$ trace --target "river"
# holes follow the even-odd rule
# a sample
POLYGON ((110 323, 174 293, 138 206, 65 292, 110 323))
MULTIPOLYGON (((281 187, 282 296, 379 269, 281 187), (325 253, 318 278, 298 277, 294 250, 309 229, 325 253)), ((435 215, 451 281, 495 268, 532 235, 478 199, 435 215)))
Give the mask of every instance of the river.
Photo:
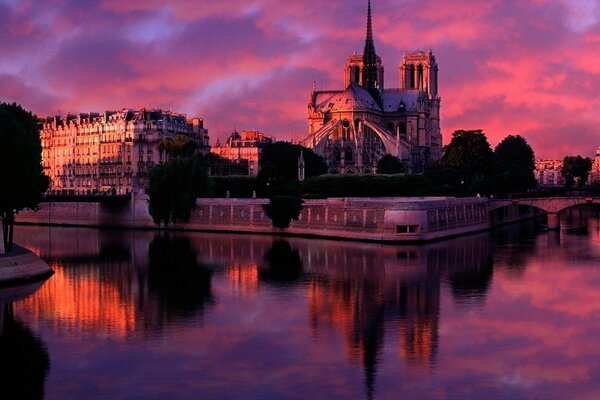
POLYGON ((544 231, 542 223, 534 222, 425 245, 394 245, 265 236, 197 233, 164 233, 73 228, 17 226, 16 240, 45 259, 57 273, 32 295, 11 304, 0 345, 0 399, 23 393, 21 398, 78 399, 528 399, 600 398, 600 220, 596 211, 585 210, 565 218, 561 232, 544 231))

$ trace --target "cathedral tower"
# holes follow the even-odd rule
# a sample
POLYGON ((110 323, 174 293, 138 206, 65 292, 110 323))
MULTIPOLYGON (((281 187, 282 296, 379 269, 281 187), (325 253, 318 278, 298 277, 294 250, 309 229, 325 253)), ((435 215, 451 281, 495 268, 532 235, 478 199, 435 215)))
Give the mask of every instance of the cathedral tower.
POLYGON ((430 50, 426 52, 420 51, 404 54, 400 68, 400 88, 406 90, 418 90, 427 92, 430 99, 438 97, 438 67, 435 58, 430 50))
POLYGON ((383 89, 384 83, 384 69, 382 65, 381 58, 376 54, 373 36, 372 21, 371 2, 369 0, 367 14, 367 29, 364 50, 362 55, 355 53, 347 59, 344 83, 345 87, 352 83, 355 83, 362 86, 370 91, 375 92, 383 89))

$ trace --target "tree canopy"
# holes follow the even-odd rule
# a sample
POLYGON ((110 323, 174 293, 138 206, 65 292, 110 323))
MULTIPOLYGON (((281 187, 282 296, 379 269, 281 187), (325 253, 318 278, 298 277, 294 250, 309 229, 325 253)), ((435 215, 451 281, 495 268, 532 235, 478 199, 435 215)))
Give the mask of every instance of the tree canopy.
POLYGON ((193 141, 190 137, 186 135, 179 134, 172 137, 164 137, 158 145, 159 151, 166 152, 171 158, 178 157, 192 157, 197 151, 198 147, 197 143, 193 141))
POLYGON ((493 179, 495 191, 500 193, 519 192, 525 191, 536 186, 536 181, 534 173, 535 167, 535 158, 533 150, 522 136, 518 135, 509 135, 498 144, 494 151, 494 167, 495 173, 493 179))
POLYGON ((204 159, 198 156, 184 158, 177 157, 163 164, 157 165, 150 171, 148 192, 149 196, 149 211, 155 223, 167 225, 171 222, 185 222, 189 220, 197 198, 206 195, 209 191, 208 168, 204 159))
POLYGON ((434 183, 440 186, 453 187, 460 194, 472 194, 485 190, 486 179, 493 170, 494 162, 494 154, 485 135, 482 130, 458 130, 453 133, 450 143, 444 147, 444 154, 440 160, 428 170, 427 174, 434 183))
POLYGON ((405 168, 403 162, 396 157, 390 154, 386 154, 378 161, 377 166, 377 173, 382 174, 397 174, 405 172, 405 168))
POLYGON ((570 188, 576 183, 580 188, 587 182, 592 166, 592 160, 589 158, 584 158, 579 155, 577 156, 566 156, 563 160, 563 166, 561 172, 565 180, 566 186, 570 188))
POLYGON ((257 178, 260 185, 267 185, 271 187, 276 187, 287 184, 297 179, 298 175, 298 161, 301 151, 305 162, 305 174, 306 178, 320 175, 327 172, 327 166, 323 158, 313 152, 312 150, 299 145, 295 145, 287 142, 276 142, 266 145, 263 149, 259 158, 259 164, 261 168, 257 178))
POLYGON ((0 216, 3 221, 4 244, 6 251, 10 251, 12 247, 15 214, 26 209, 34 210, 38 208, 43 195, 48 188, 49 180, 44 173, 42 163, 42 150, 37 117, 17 104, 0 103, 0 216))

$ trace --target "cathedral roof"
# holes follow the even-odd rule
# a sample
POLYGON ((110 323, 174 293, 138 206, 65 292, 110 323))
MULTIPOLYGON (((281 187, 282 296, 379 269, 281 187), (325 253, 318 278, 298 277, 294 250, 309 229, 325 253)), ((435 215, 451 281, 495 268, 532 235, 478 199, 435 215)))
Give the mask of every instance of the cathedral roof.
POLYGON ((381 112, 381 108, 373 98, 369 91, 355 83, 351 83, 344 91, 335 91, 317 92, 315 98, 315 108, 322 111, 346 111, 350 110, 357 111, 376 111, 381 112))
POLYGON ((419 90, 409 90, 390 89, 382 91, 383 112, 394 112, 399 110, 402 103, 406 111, 412 111, 416 109, 418 102, 420 94, 419 90))
POLYGON ((316 92, 314 105, 316 109, 324 112, 329 111, 360 111, 391 112, 396 112, 403 107, 405 111, 410 112, 416 110, 421 92, 417 90, 387 89, 381 92, 383 110, 373 98, 369 91, 355 83, 351 83, 345 91, 322 91, 316 92))

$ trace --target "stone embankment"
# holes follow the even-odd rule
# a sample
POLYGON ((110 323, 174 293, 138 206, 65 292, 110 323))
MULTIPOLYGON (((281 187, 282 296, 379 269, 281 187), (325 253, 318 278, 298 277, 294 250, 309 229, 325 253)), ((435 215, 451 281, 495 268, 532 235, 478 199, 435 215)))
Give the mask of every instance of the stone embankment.
POLYGON ((13 252, 6 254, 0 254, 0 286, 6 286, 23 283, 32 282, 46 278, 53 274, 53 270, 39 257, 30 251, 21 247, 15 245, 13 252))
MULTIPOLYGON (((484 230, 490 228, 488 201, 482 198, 427 197, 423 198, 341 198, 306 200, 299 219, 283 230, 274 228, 264 209, 269 199, 198 199, 189 223, 173 225, 173 229, 221 232, 280 234, 389 242, 429 241, 484 230)), ((74 226, 109 227, 145 229, 157 229, 148 212, 148 197, 144 194, 135 193, 127 203, 119 204, 80 201, 43 203, 39 212, 20 213, 17 217, 17 223, 74 226)))

